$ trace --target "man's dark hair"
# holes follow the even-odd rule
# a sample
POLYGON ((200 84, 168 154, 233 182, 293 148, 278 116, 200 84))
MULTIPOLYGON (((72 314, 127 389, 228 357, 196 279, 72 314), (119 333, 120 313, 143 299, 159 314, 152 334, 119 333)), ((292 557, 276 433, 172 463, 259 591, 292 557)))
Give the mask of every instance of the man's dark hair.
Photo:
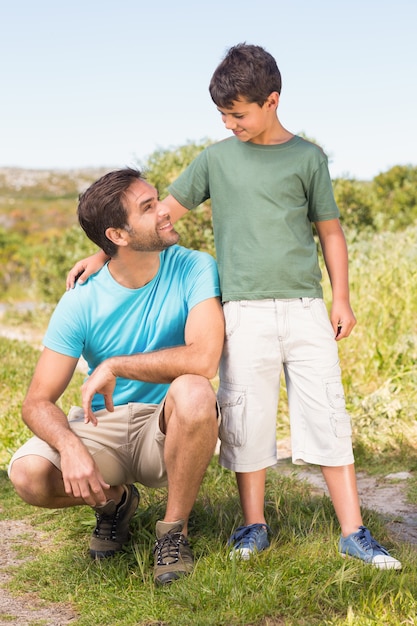
POLYGON ((259 46, 242 43, 229 49, 225 57, 216 69, 211 79, 209 89, 212 99, 217 106, 223 108, 231 108, 239 98, 243 98, 252 103, 256 103, 262 106, 272 92, 281 93, 281 75, 274 57, 263 48, 259 46))
POLYGON ((110 172, 96 181, 83 193, 79 197, 77 212, 80 225, 91 240, 109 256, 115 256, 118 250, 117 246, 107 238, 106 233, 107 228, 127 228, 127 211, 124 205, 125 193, 132 183, 136 180, 146 178, 139 170, 132 168, 125 168, 120 170, 110 172))

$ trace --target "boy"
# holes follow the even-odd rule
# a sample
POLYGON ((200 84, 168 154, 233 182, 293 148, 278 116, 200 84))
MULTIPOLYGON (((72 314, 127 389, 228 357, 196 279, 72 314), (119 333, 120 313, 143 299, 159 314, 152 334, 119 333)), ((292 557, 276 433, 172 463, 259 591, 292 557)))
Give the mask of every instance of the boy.
MULTIPOLYGON (((289 399, 293 463, 320 464, 341 528, 339 551, 342 556, 353 556, 382 569, 401 569, 401 564, 376 542, 362 522, 353 459, 350 416, 346 413, 336 342, 349 336, 356 322, 349 301, 347 248, 334 198, 326 157, 319 148, 286 130, 277 116, 281 87, 281 77, 275 59, 260 46, 240 44, 231 48, 213 74, 209 90, 225 125, 235 136, 206 148, 169 188, 170 195, 164 200, 174 221, 209 198, 212 203, 214 234, 226 324, 226 342, 221 362, 218 398, 222 411, 220 464, 235 471, 245 524, 235 531, 229 541, 233 554, 245 559, 269 546, 267 525, 264 515, 264 500, 266 468, 276 463, 276 409, 278 400, 280 370, 284 369, 289 399), (317 252, 312 230, 312 222, 316 227, 332 288, 330 320, 323 300, 317 252)), ((70 274, 70 283, 86 265, 85 261, 77 264, 70 274)))

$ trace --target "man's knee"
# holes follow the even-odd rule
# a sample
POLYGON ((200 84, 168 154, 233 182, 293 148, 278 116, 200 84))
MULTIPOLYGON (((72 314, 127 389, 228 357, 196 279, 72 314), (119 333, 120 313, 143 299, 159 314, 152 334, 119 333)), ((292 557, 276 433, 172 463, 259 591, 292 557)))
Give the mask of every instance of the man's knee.
POLYGON ((60 471, 48 460, 38 456, 32 455, 28 455, 15 460, 10 469, 10 479, 17 493, 26 503, 38 506, 46 506, 50 498, 52 479, 52 475, 60 471))
POLYGON ((175 408, 175 412, 182 415, 185 419, 196 420, 213 418, 217 422, 217 407, 216 396, 209 380, 202 376, 194 375, 183 375, 174 380, 170 387, 167 397, 167 405, 175 408))

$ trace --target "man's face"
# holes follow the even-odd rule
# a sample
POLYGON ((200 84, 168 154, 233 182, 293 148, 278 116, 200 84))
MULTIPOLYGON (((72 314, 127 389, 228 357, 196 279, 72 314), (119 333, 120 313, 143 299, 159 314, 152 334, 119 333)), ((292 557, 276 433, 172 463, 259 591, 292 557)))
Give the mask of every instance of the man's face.
POLYGON ((232 108, 218 108, 226 129, 231 130, 238 139, 243 142, 250 142, 259 144, 268 143, 268 135, 271 123, 274 119, 276 107, 271 110, 271 95, 261 108, 258 104, 241 98, 233 102, 232 108))
POLYGON ((158 251, 163 250, 177 243, 179 239, 179 235, 174 229, 171 223, 168 210, 163 203, 159 202, 158 194, 155 188, 144 180, 136 180, 130 186, 126 192, 125 197, 125 205, 127 209, 128 217, 126 230, 130 238, 129 245, 133 250, 142 251, 158 251))

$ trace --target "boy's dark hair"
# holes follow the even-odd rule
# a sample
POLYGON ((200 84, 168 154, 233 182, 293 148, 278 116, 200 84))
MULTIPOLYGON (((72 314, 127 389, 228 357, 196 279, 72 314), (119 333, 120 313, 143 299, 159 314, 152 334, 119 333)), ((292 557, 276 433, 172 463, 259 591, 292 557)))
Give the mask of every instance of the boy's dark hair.
POLYGON ((126 168, 110 172, 96 181, 83 193, 79 197, 79 201, 77 210, 79 223, 89 238, 110 257, 115 256, 119 248, 109 240, 105 233, 108 228, 125 228, 127 224, 127 211, 124 205, 125 192, 135 180, 145 179, 143 175, 139 170, 132 168, 126 168))
POLYGON ((223 108, 231 108, 234 102, 243 97, 249 102, 254 102, 262 106, 272 92, 281 92, 281 75, 274 57, 263 48, 259 46, 242 43, 229 49, 225 57, 216 69, 211 79, 209 89, 212 99, 217 106, 223 108))

